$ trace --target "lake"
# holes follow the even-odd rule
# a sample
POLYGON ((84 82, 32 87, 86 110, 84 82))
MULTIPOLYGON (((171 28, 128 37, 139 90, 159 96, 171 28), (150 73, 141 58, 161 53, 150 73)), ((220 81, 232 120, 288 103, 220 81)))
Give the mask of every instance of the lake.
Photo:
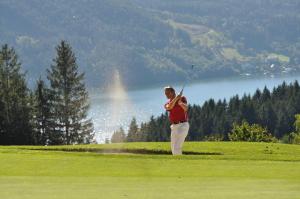
MULTIPOLYGON (((129 124, 133 117, 136 117, 138 123, 148 121, 151 115, 158 116, 164 112, 163 106, 167 100, 164 95, 163 89, 164 85, 160 85, 153 88, 144 88, 126 91, 122 86, 121 78, 114 79, 115 87, 108 92, 102 92, 93 90, 89 91, 91 104, 89 115, 93 121, 96 134, 96 141, 102 144, 106 138, 110 138, 113 132, 121 127, 123 127, 127 132, 129 124)), ((237 94, 241 96, 244 94, 253 94, 257 88, 263 89, 266 86, 271 89, 285 81, 289 83, 300 79, 300 75, 298 76, 279 77, 269 78, 261 78, 257 79, 251 78, 215 79, 213 80, 201 81, 189 84, 185 88, 184 94, 190 104, 203 104, 203 102, 211 98, 216 100, 221 99, 228 99, 237 94)), ((183 85, 178 84, 173 86, 178 92, 183 85)))

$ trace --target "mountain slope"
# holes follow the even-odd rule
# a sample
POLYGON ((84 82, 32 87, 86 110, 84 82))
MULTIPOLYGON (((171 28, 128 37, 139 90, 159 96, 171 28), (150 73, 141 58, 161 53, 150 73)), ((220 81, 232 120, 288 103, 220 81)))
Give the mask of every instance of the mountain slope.
POLYGON ((124 82, 127 86, 146 85, 162 82, 178 81, 192 75, 193 79, 248 74, 263 74, 267 75, 287 73, 298 71, 300 63, 299 57, 300 45, 300 5, 295 1, 265 1, 257 0, 251 1, 223 0, 216 2, 209 1, 151 0, 88 0, 84 1, 76 0, 72 1, 64 0, 43 1, 33 0, 22 1, 14 0, 1 0, 0 5, 0 32, 1 44, 7 43, 15 47, 20 55, 31 82, 40 75, 45 73, 45 68, 49 67, 55 53, 55 47, 62 38, 69 41, 73 47, 82 70, 86 73, 88 86, 95 86, 102 85, 110 81, 111 72, 118 68, 122 76, 124 82), (196 66, 192 74, 187 70, 192 63, 196 66))

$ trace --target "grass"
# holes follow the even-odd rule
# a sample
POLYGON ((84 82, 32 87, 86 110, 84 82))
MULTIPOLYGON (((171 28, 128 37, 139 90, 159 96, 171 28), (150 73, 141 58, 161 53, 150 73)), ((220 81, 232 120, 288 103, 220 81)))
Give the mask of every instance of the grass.
POLYGON ((188 24, 176 22, 172 20, 168 20, 167 23, 171 26, 176 29, 180 29, 188 33, 193 43, 197 43, 201 45, 202 46, 206 46, 210 48, 214 47, 218 45, 222 45, 227 44, 228 40, 223 34, 203 25, 195 24, 188 24))
POLYGON ((289 63, 290 61, 290 57, 287 56, 282 54, 272 53, 260 53, 262 54, 257 54, 257 58, 264 60, 273 59, 277 60, 282 63, 289 63))
POLYGON ((186 142, 184 147, 185 152, 193 152, 201 155, 170 156, 169 143, 134 143, 98 145, 52 146, 45 147, 37 146, 0 146, 0 198, 6 199, 65 198, 176 198, 250 198, 261 199, 270 198, 274 199, 281 198, 293 199, 300 198, 300 146, 283 144, 267 143, 195 142, 186 142))
POLYGON ((245 57, 240 54, 237 49, 231 48, 223 48, 221 52, 221 53, 224 57, 225 59, 232 60, 244 61, 248 61, 250 59, 247 57, 245 57))
POLYGON ((281 54, 271 53, 270 52, 269 57, 275 58, 279 60, 281 62, 289 63, 290 62, 290 58, 287 56, 281 54))

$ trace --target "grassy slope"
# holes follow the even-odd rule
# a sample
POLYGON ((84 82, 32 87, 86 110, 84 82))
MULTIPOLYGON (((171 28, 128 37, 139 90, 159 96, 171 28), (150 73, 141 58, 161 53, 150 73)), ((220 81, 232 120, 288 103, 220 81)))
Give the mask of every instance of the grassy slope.
POLYGON ((204 153, 219 153, 223 155, 193 155, 174 157, 169 155, 113 154, 106 154, 83 152, 40 151, 46 149, 62 149, 75 150, 82 149, 97 152, 103 152, 103 149, 147 149, 148 152, 169 150, 169 143, 133 143, 105 145, 37 147, 0 147, 0 198, 100 198, 259 198, 286 198, 291 199, 300 197, 300 146, 294 145, 255 143, 236 143, 192 142, 185 144, 185 150, 204 153), (26 150, 28 149, 42 149, 40 150, 26 150))

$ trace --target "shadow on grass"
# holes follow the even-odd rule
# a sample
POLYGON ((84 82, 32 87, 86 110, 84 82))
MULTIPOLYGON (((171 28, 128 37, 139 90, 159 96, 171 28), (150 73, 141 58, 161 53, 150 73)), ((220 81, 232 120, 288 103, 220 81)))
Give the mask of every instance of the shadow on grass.
MULTIPOLYGON (((88 152, 104 154, 140 154, 159 155, 171 155, 171 151, 164 150, 160 150, 140 149, 106 149, 86 148, 38 148, 36 149, 28 149, 31 150, 50 151, 55 151, 74 152, 88 152)), ((187 151, 183 151, 183 154, 186 155, 223 155, 223 153, 217 152, 203 152, 187 151)))

